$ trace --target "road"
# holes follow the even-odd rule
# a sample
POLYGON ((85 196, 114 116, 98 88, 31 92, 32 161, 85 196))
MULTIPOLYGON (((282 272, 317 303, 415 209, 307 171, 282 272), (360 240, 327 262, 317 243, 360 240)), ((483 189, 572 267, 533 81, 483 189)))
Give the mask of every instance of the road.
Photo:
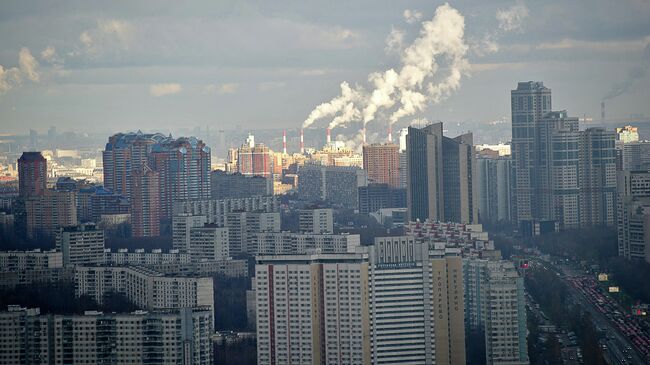
POLYGON ((611 364, 646 364, 646 363, 633 345, 618 329, 613 322, 597 309, 593 302, 576 288, 572 279, 579 278, 578 273, 571 268, 563 265, 559 269, 543 261, 539 261, 544 267, 553 271, 557 274, 559 278, 565 282, 570 290, 569 291, 575 301, 581 305, 591 316, 597 327, 606 330, 607 335, 605 356, 611 364))

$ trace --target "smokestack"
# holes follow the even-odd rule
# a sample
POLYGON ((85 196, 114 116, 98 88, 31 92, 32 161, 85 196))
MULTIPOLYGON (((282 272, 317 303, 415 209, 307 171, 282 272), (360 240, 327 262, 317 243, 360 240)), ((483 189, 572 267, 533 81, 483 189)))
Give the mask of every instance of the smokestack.
POLYGON ((328 128, 326 130, 326 143, 329 145, 331 142, 331 130, 332 129, 328 128))
POLYGON ((392 124, 389 124, 388 133, 388 143, 392 143, 392 124))
POLYGON ((365 145, 366 143, 366 131, 365 124, 362 130, 362 144, 365 145))
POLYGON ((601 123, 604 127, 605 121, 605 103, 603 100, 601 103, 601 123))
POLYGON ((300 132, 300 153, 303 154, 304 154, 305 151, 304 146, 304 129, 301 129, 300 132))
POLYGON ((286 134, 286 130, 283 130, 283 140, 282 138, 283 146, 283 154, 286 155, 287 153, 287 143, 286 134))

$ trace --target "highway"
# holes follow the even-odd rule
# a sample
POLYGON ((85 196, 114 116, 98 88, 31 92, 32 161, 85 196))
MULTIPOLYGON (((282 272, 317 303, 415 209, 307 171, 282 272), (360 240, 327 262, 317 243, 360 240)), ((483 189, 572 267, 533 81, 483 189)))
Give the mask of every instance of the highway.
MULTIPOLYGON (((585 276, 565 265, 560 266, 559 270, 553 265, 549 265, 546 261, 538 261, 547 269, 554 271, 558 276, 562 280, 566 283, 570 294, 575 302, 579 303, 591 316, 596 326, 601 329, 605 330, 607 334, 605 356, 610 364, 646 364, 650 362, 644 360, 642 356, 633 345, 628 338, 623 335, 613 321, 598 309, 593 300, 585 295, 587 288, 579 281, 585 276)), ((617 304, 613 304, 618 307, 618 310, 623 311, 617 304)), ((613 299, 609 298, 613 303, 613 299)))

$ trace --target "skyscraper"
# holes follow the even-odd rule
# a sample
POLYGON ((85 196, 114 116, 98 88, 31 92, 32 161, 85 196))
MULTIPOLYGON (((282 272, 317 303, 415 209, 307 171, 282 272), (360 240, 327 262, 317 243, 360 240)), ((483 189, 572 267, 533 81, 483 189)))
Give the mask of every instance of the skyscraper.
POLYGON ((473 223, 478 221, 478 202, 477 185, 474 181, 476 174, 476 166, 471 133, 466 134, 453 138, 443 137, 443 123, 435 123, 420 129, 409 127, 407 138, 407 204, 409 215, 409 221, 419 219, 423 221, 427 219, 465 223, 473 223))
POLYGON ((601 128, 589 128, 580 133, 580 225, 585 226, 614 226, 616 222, 616 187, 617 183, 616 170, 615 137, 615 133, 601 128))
POLYGON ((363 145, 363 167, 367 174, 369 183, 383 183, 387 184, 391 187, 396 188, 400 187, 399 170, 399 146, 391 143, 385 144, 363 145))
POLYGON ((509 156, 481 156, 477 158, 477 181, 479 194, 479 216, 481 222, 509 222, 511 219, 511 185, 513 172, 512 167, 512 162, 509 156))
POLYGON ((135 237, 148 237, 160 235, 160 221, 161 217, 160 208, 160 177, 159 172, 152 170, 147 164, 143 164, 140 168, 132 170, 130 178, 131 180, 130 188, 131 194, 131 207, 132 235, 135 237))
POLYGON ((47 180, 47 160, 42 156, 41 152, 24 152, 18 160, 19 193, 21 197, 26 198, 37 196, 41 196, 45 193, 47 180))
POLYGON ((616 165, 615 134, 600 128, 590 128, 580 132, 577 118, 568 117, 567 111, 551 111, 551 92, 540 82, 524 82, 519 84, 517 89, 512 91, 512 152, 515 176, 516 215, 514 221, 518 223, 534 220, 553 221, 563 228, 600 225, 610 226, 614 224, 616 203, 615 184, 616 165))
POLYGON ((514 186, 516 199, 516 210, 515 221, 517 222, 538 217, 538 213, 534 211, 535 203, 534 183, 537 178, 534 161, 537 157, 536 148, 536 137, 535 128, 538 120, 551 111, 551 89, 544 87, 542 82, 519 82, 516 90, 511 90, 512 136, 512 156, 515 172, 515 182, 514 186))

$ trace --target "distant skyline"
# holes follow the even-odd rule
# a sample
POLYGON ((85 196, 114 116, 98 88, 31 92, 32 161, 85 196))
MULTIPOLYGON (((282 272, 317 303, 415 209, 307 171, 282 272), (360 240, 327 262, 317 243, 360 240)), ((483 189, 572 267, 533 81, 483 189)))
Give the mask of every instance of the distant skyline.
MULTIPOLYGON (((290 1, 200 1, 189 4, 169 1, 151 2, 142 0, 119 3, 92 1, 66 1, 55 4, 43 1, 4 1, 0 21, 0 133, 27 134, 30 128, 45 132, 51 125, 62 131, 175 130, 209 125, 211 129, 298 128, 316 106, 337 96, 343 81, 369 89, 368 74, 400 67, 401 50, 419 36, 422 21, 431 20, 440 2, 407 1, 403 2, 373 1, 310 3, 290 1)), ((607 118, 650 117, 650 22, 650 2, 639 0, 616 1, 550 1, 456 1, 448 3, 464 17, 467 67, 450 96, 402 118, 397 125, 404 126, 417 117, 476 128, 505 118, 504 133, 510 133, 510 92, 519 81, 538 80, 553 90, 553 110, 567 109, 570 116, 600 118, 600 101, 607 98, 607 118)), ((439 59, 442 75, 449 65, 439 59)), ((322 128, 327 121, 314 124, 322 128)))

